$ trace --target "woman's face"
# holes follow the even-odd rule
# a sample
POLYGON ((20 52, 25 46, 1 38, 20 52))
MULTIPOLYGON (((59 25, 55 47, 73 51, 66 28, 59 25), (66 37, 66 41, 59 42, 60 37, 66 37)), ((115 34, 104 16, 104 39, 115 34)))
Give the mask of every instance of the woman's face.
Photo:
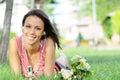
POLYGON ((39 42, 42 35, 43 35, 44 31, 44 22, 42 21, 43 20, 36 16, 28 16, 25 21, 24 28, 23 26, 24 30, 23 32, 24 36, 24 42, 27 44, 31 44, 32 45, 39 42))

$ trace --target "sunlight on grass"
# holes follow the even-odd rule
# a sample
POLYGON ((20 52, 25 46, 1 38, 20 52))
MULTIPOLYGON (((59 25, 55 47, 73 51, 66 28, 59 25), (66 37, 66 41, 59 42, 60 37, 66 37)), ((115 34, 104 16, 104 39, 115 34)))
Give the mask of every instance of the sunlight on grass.
MULTIPOLYGON (((86 80, 119 80, 120 78, 119 73, 120 75, 120 50, 98 50, 94 48, 86 47, 79 47, 75 48, 65 48, 62 50, 58 50, 56 54, 57 54, 58 57, 59 53, 65 53, 67 55, 69 63, 70 65, 70 60, 73 55, 78 55, 82 56, 86 58, 91 67, 92 72, 93 70, 93 75, 88 77, 86 80)), ((26 80, 24 79, 22 78, 24 77, 17 76, 13 76, 15 75, 11 72, 8 64, 4 65, 0 65, 0 80, 26 80)), ((47 78, 43 76, 37 79, 40 80, 54 80, 53 77, 47 78)))

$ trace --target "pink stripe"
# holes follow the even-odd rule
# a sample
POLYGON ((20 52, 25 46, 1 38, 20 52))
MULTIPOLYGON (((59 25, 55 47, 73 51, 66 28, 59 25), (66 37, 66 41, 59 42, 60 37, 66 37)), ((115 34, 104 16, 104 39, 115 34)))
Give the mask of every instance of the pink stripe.
POLYGON ((22 71, 23 73, 27 73, 27 67, 28 65, 26 61, 28 59, 24 58, 26 57, 24 53, 25 53, 24 49, 22 45, 22 37, 21 36, 17 38, 16 39, 16 40, 18 48, 19 55, 21 63, 22 71))
MULTIPOLYGON (((23 68, 21 68, 23 73, 26 74, 28 73, 28 69, 27 68, 29 63, 28 60, 26 50, 25 50, 22 36, 17 38, 16 39, 16 40, 18 48, 19 55, 21 63, 21 67, 23 68)), ((44 60, 45 53, 46 41, 47 40, 41 40, 40 43, 40 64, 38 69, 36 73, 35 71, 35 75, 38 75, 43 74, 44 64, 45 60, 44 62, 45 58, 44 60)))

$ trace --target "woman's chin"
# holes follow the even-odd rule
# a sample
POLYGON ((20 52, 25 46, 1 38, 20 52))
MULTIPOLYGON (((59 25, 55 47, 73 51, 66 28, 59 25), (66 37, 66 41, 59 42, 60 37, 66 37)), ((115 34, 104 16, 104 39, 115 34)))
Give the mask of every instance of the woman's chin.
POLYGON ((31 40, 24 42, 28 44, 28 45, 32 45, 35 44, 35 41, 29 41, 31 40))

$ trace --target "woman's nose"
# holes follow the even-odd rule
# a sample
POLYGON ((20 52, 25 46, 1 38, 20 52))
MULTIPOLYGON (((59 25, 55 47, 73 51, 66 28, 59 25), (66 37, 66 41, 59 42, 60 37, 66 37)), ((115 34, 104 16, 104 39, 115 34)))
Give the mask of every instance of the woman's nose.
POLYGON ((30 33, 33 34, 35 33, 35 31, 32 27, 32 29, 30 29, 30 33))

